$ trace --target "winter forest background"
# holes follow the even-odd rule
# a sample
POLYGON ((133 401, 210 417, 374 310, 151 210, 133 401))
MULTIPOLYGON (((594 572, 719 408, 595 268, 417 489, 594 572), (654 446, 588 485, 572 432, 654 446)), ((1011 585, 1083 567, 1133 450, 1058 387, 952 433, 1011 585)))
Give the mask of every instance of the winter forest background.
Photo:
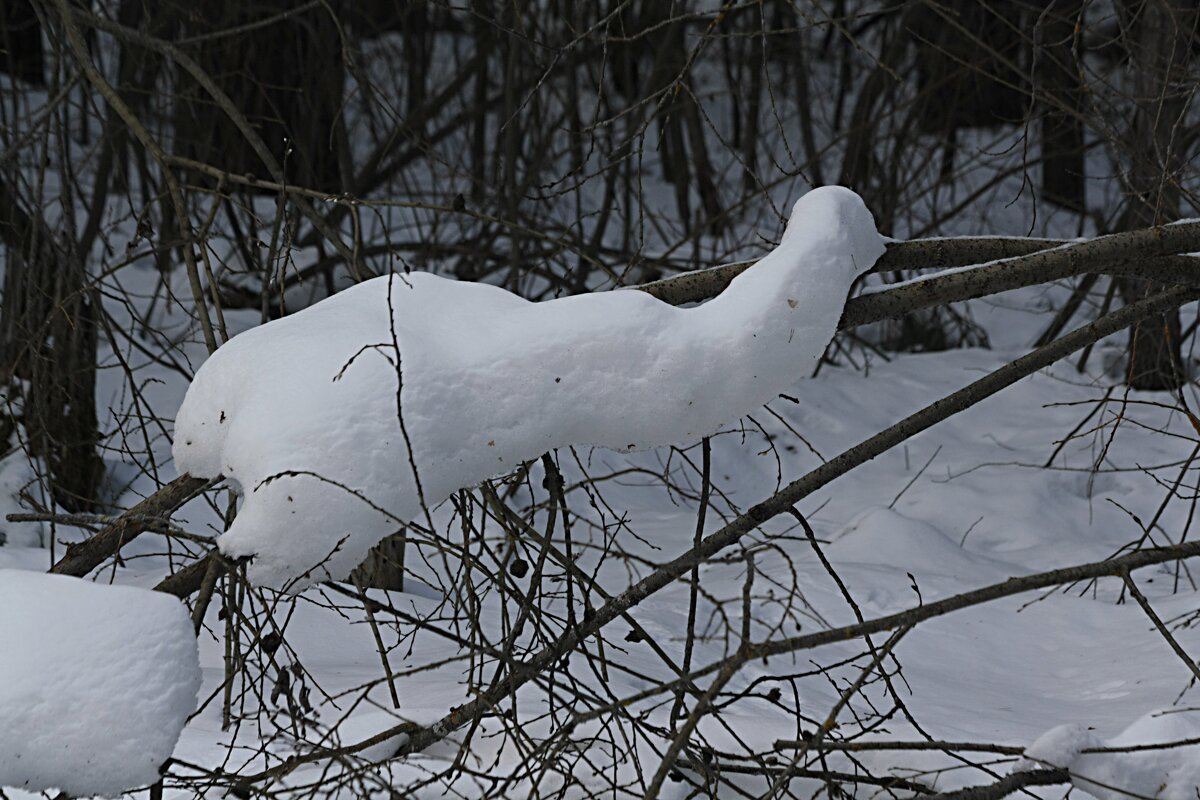
MULTIPOLYGON (((1193 523, 1200 486, 1195 350, 1200 276, 1198 217, 1200 6, 1192 0, 841 0, 725 2, 507 0, 0 0, 0 730, 0 797, 145 793, 152 797, 950 797, 986 800, 1007 795, 1193 798, 1200 796, 1200 604, 1193 523), (351 575, 293 594, 259 586, 213 546, 239 508, 228 483, 178 474, 171 453, 175 415, 196 369, 231 337, 305 308, 374 276, 422 271, 499 286, 534 301, 638 286, 671 305, 702 304, 776 244, 794 200, 827 183, 856 190, 891 243, 852 295, 818 370, 797 370, 791 390, 706 439, 631 454, 583 446, 553 450, 405 521, 351 575), (96 721, 137 703, 140 653, 170 665, 153 626, 132 639, 119 611, 63 582, 61 598, 26 576, 43 572, 169 594, 185 604, 199 644, 200 691, 182 707, 178 745, 151 720, 112 727, 96 721), (85 699, 40 733, 76 748, 38 751, 20 726, 32 693, 71 686, 85 699), (156 752, 166 738, 148 779, 124 780, 123 762, 156 752), (92 747, 109 763, 71 760, 92 747)), ((693 365, 716 387, 732 380, 720 362, 693 365)), ((154 616, 168 630, 175 599, 154 616)))

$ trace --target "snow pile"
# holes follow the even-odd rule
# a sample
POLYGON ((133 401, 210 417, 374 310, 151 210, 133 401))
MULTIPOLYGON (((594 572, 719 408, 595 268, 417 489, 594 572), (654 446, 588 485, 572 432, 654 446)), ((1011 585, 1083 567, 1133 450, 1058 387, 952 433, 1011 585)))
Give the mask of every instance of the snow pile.
POLYGON ((1161 800, 1193 800, 1200 795, 1200 713, 1192 709, 1173 709, 1146 714, 1114 739, 1103 741, 1079 725, 1064 725, 1047 732, 1026 750, 1026 757, 1016 769, 1031 769, 1047 766, 1067 768, 1075 787, 1102 800, 1126 800, 1130 797, 1157 798, 1161 800), (1116 750, 1116 752, 1093 752, 1099 749, 1116 750))
POLYGON ((552 448, 575 444, 634 450, 698 439, 762 405, 811 370, 834 333, 851 284, 885 251, 871 216, 857 195, 839 186, 813 190, 797 202, 779 247, 741 276, 720 296, 698 308, 678 309, 636 291, 589 294, 534 304, 494 286, 454 282, 423 272, 372 279, 289 317, 238 335, 209 359, 195 377, 177 417, 174 454, 178 471, 208 478, 222 473, 245 496, 240 513, 219 544, 230 557, 254 556, 247 572, 252 581, 295 589, 327 577, 342 578, 385 536, 422 515, 422 501, 436 505, 456 490, 504 472, 552 448))
POLYGON ((200 680, 197 646, 187 610, 176 598, 136 588, 100 585, 73 578, 16 570, 0 571, 0 784, 34 791, 55 788, 73 795, 112 795, 159 780, 159 767, 171 754, 195 702, 200 680))

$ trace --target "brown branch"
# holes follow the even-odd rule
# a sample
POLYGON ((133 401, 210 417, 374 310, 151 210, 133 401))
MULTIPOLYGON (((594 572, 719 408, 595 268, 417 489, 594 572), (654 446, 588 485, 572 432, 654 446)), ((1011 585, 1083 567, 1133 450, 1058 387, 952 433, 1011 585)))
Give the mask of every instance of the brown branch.
POLYGON ((154 590, 170 594, 183 599, 200 590, 208 574, 210 564, 220 560, 218 552, 214 549, 182 569, 166 577, 155 586, 154 590))
POLYGON ((1105 576, 1121 577, 1130 571, 1158 564, 1200 556, 1200 541, 1145 549, 1116 558, 1067 567, 1015 578, 892 614, 839 628, 757 644, 751 651, 750 658, 762 658, 803 650, 908 626, 969 607, 1027 592, 1105 576))
MULTIPOLYGON (((939 796, 931 793, 930 787, 918 782, 894 776, 876 776, 865 773, 850 773, 833 770, 821 770, 795 767, 789 768, 782 768, 770 766, 744 765, 722 763, 710 765, 708 769, 713 776, 730 775, 752 775, 769 777, 775 779, 813 779, 825 782, 843 783, 870 786, 876 786, 891 790, 909 791, 922 796, 922 800, 939 796)), ((699 772, 698 768, 681 761, 675 769, 699 772)))
MULTIPOLYGON (((984 237, 938 238, 888 242, 886 251, 871 271, 882 272, 906 269, 948 269, 1010 258, 1060 246, 1065 243, 1060 240, 991 236, 984 237)), ((634 287, 670 304, 677 305, 710 299, 724 290, 734 278, 755 264, 757 260, 753 259, 684 273, 634 287)))
POLYGON ((186 474, 167 484, 123 514, 114 522, 83 542, 69 545, 63 557, 49 569, 51 573, 82 577, 107 559, 118 554, 121 548, 145 531, 160 528, 165 520, 177 509, 209 486, 214 481, 198 478, 186 474))
POLYGON ((887 319, 898 318, 920 309, 973 299, 1006 291, 1084 274, 1135 275, 1165 283, 1188 285, 1200 284, 1200 259, 1188 256, 1166 255, 1138 260, 1134 259, 1105 262, 1101 259, 1081 261, 1068 255, 1065 248, 995 262, 970 269, 934 275, 849 299, 839 325, 842 330, 887 319))
MULTIPOLYGON (((1200 284, 1200 259, 1176 254, 1200 249, 1200 223, 1185 223, 1105 236, 1080 242, 1004 237, 981 237, 890 242, 873 271, 878 272, 919 268, 949 269, 983 263, 974 269, 936 275, 849 299, 839 328, 844 329, 905 315, 921 308, 972 299, 1004 291, 1088 273, 1131 274, 1169 283, 1200 284)), ((757 262, 746 261, 676 276, 636 287, 674 306, 715 297, 739 274, 757 262)))
POLYGON ((1070 776, 1067 770, 1054 768, 1013 773, 991 784, 967 787, 955 791, 924 796, 922 800, 997 800, 1019 790, 1033 786, 1057 785, 1070 782, 1070 776))
MULTIPOLYGON (((848 640, 872 633, 913 626, 928 619, 1001 598, 1093 577, 1116 576, 1141 568, 1200 555, 1200 540, 1176 545, 1139 551, 1114 559, 1069 567, 1014 579, 886 616, 809 635, 744 647, 728 658, 712 663, 658 689, 664 692, 683 682, 688 684, 729 664, 848 640)), ((396 755, 403 756, 427 747, 470 720, 480 703, 484 712, 491 710, 506 693, 501 690, 506 686, 513 690, 538 673, 543 660, 555 664, 569 648, 558 651, 557 647, 573 634, 569 631, 557 642, 517 668, 500 686, 486 692, 478 699, 452 712, 435 726, 423 729, 407 721, 354 744, 292 756, 284 763, 252 776, 242 776, 237 780, 252 782, 285 775, 302 764, 354 754, 405 734, 411 738, 396 755), (556 651, 549 660, 542 657, 550 650, 556 651), (440 730, 443 735, 432 738, 440 730)), ((1010 754, 1024 752, 1021 748, 946 742, 926 743, 867 743, 820 743, 814 748, 827 750, 916 749, 942 748, 1010 754)), ((1193 739, 1136 747, 1149 750, 1193 744, 1193 739)), ((1084 752, 1125 752, 1132 748, 1094 748, 1084 752)), ((813 743, 780 741, 777 746, 813 747, 813 743)), ((984 800, 992 795, 980 794, 984 800)))

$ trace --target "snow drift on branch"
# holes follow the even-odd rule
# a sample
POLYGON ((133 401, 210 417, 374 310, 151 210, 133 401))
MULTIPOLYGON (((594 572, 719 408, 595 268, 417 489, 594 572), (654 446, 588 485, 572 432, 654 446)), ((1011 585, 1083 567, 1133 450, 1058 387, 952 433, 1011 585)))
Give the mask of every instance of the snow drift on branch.
POLYGON ((455 491, 506 471, 555 447, 579 444, 631 450, 695 440, 767 402, 811 369, 834 334, 849 287, 885 250, 870 213, 856 194, 839 186, 814 190, 797 201, 779 247, 735 280, 723 294, 698 308, 678 309, 635 291, 599 293, 533 303, 491 285, 456 282, 425 273, 386 276, 363 283, 296 314, 244 333, 227 343, 198 371, 178 415, 174 447, 177 469, 203 478, 224 474, 244 495, 243 507, 219 546, 230 557, 254 556, 247 573, 253 581, 296 589, 321 578, 345 576, 376 542, 422 514, 421 503, 436 504, 455 491))
POLYGON ((171 755, 189 714, 193 711, 201 679, 196 640, 187 610, 175 597, 130 587, 100 585, 74 578, 15 570, 0 570, 0 755, 0 784, 34 791, 55 788, 76 796, 114 795, 158 781, 160 765, 171 755))

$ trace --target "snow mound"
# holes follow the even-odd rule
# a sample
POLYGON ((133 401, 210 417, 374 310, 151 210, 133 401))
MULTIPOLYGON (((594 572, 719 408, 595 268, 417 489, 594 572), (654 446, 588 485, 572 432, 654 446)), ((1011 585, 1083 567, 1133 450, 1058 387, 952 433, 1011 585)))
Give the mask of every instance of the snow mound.
POLYGON ((199 370, 178 413, 173 453, 178 470, 206 478, 223 474, 244 497, 241 510, 218 544, 228 557, 253 556, 247 573, 254 582, 296 590, 321 579, 345 577, 382 538, 422 515, 422 500, 434 506, 455 491, 506 471, 553 448, 576 444, 635 450, 695 440, 765 403, 809 371, 833 336, 852 282, 885 251, 870 213, 857 195, 839 186, 812 190, 796 203, 779 247, 736 279, 720 296, 697 308, 677 309, 636 290, 599 293, 533 303, 491 285, 456 282, 425 273, 386 276, 365 282, 293 315, 243 333, 224 345, 199 370))
POLYGON ((0 570, 0 784, 34 791, 55 788, 76 796, 113 795, 158 781, 159 767, 171 754, 195 702, 201 679, 196 641, 187 610, 176 598, 137 588, 101 585, 74 578, 17 570, 0 570))
POLYGON ((1200 739, 1200 711, 1193 709, 1171 709, 1151 713, 1142 717, 1113 739, 1103 742, 1080 726, 1065 725, 1051 730, 1026 750, 1026 759, 1016 767, 1022 769, 1050 766, 1066 768, 1075 787, 1101 800, 1127 800, 1131 797, 1155 798, 1159 800, 1193 800, 1200 795, 1200 744, 1170 745, 1200 739), (1167 745, 1123 752, 1082 752, 1098 748, 1131 748, 1148 745, 1167 745))
POLYGON ((965 580, 987 580, 1012 571, 1013 567, 977 554, 970 553, 940 530, 927 522, 909 517, 881 505, 863 510, 834 535, 833 541, 824 549, 832 562, 879 565, 893 572, 900 570, 918 575, 929 574, 960 577, 965 580))

